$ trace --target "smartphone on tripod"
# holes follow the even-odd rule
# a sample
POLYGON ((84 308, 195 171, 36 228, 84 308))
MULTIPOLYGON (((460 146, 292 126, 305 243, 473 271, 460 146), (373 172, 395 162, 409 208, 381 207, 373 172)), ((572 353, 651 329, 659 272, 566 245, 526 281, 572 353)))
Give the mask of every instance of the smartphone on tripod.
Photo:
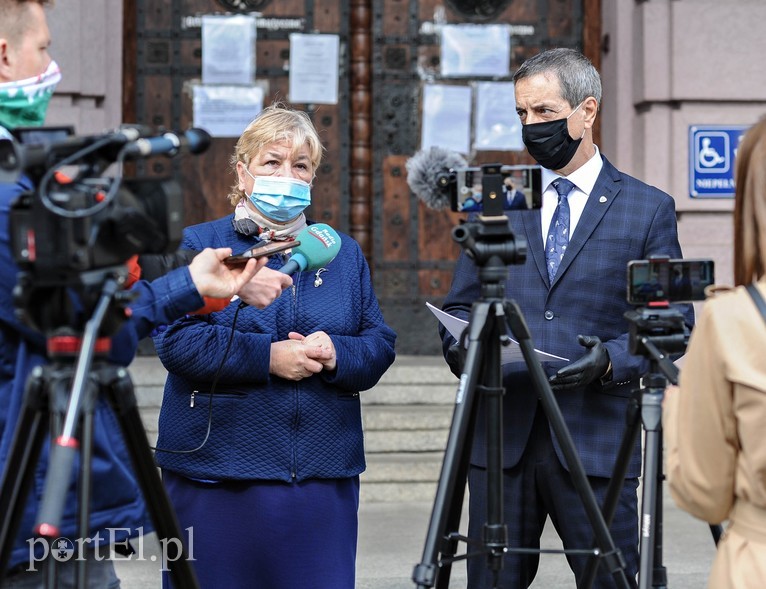
POLYGON ((650 258, 645 260, 633 260, 628 263, 628 303, 635 305, 648 305, 661 302, 686 302, 701 301, 705 299, 705 289, 714 283, 714 262, 709 259, 684 259, 650 258))

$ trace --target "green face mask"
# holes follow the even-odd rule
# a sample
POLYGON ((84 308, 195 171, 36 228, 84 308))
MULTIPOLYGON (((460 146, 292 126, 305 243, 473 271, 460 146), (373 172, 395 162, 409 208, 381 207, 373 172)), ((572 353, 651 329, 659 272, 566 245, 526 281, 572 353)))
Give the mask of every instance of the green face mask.
POLYGON ((0 125, 9 129, 20 127, 43 125, 49 101, 57 85, 61 79, 61 73, 57 64, 52 60, 45 72, 38 76, 18 81, 0 84, 0 125))

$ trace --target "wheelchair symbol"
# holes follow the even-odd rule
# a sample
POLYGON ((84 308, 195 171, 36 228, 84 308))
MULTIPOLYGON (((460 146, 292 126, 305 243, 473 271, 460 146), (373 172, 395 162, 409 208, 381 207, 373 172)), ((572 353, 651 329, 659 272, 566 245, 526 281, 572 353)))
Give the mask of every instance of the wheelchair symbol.
POLYGON ((725 133, 708 132, 697 136, 697 155, 696 168, 698 172, 707 173, 718 173, 727 172, 730 166, 728 157, 729 151, 729 136, 725 133))

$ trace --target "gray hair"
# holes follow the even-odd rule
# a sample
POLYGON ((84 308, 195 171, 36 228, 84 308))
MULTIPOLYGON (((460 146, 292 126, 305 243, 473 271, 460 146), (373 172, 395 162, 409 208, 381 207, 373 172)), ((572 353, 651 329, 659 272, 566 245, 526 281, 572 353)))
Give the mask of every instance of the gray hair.
POLYGON ((602 89, 600 75, 589 59, 578 51, 566 48, 555 48, 538 54, 526 60, 515 73, 513 77, 514 83, 526 78, 540 74, 551 73, 558 78, 561 88, 561 97, 567 101, 571 107, 575 107, 591 95, 601 105, 602 89))

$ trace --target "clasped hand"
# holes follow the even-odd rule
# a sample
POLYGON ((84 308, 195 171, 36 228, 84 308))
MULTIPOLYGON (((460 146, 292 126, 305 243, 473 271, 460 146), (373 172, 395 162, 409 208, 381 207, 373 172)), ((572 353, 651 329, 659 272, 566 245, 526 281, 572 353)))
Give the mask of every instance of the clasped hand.
POLYGON ((276 342, 271 344, 270 373, 283 378, 297 381, 318 373, 325 369, 333 371, 336 367, 336 352, 332 340, 329 335, 322 331, 318 331, 305 336, 296 332, 289 332, 287 340, 276 342))

